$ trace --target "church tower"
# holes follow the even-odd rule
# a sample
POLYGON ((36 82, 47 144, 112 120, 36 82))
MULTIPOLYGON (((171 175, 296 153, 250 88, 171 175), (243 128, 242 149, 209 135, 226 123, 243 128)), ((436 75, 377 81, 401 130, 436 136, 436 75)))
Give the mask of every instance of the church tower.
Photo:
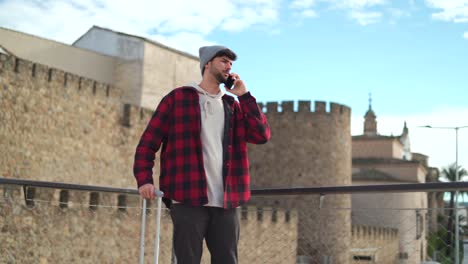
POLYGON ((410 160, 412 159, 412 155, 410 146, 409 133, 409 129, 408 129, 406 121, 405 120, 403 131, 400 137, 400 142, 402 143, 403 147, 403 159, 406 160, 410 160))
POLYGON ((372 109, 372 103, 371 94, 369 94, 369 108, 364 117, 365 118, 364 125, 364 135, 369 136, 376 136, 377 134, 377 127, 376 116, 373 110, 372 109))

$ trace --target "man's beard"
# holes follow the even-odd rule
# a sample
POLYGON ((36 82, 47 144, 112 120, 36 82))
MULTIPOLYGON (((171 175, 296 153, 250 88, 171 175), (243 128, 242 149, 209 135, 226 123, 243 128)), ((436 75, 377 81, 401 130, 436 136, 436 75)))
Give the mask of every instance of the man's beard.
POLYGON ((217 80, 219 84, 224 83, 225 83, 227 79, 228 78, 224 76, 226 75, 217 70, 211 72, 213 73, 213 74, 216 80, 217 80))

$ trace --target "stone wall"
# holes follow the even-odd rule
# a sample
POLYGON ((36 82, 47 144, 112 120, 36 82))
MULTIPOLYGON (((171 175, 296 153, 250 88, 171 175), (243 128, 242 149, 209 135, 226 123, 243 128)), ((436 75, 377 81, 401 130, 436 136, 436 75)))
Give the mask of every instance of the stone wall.
POLYGON ((404 152, 403 145, 398 138, 394 137, 362 137, 358 136, 353 138, 353 143, 352 154, 353 158, 370 158, 368 157, 377 158, 389 158, 402 159, 404 152))
POLYGON ((155 44, 151 42, 145 42, 144 47, 145 51, 143 65, 142 96, 140 104, 143 107, 154 110, 161 99, 171 90, 176 87, 188 85, 192 82, 199 82, 201 79, 200 67, 198 58, 181 52, 179 52, 164 46, 155 44))
MULTIPOLYGON (((383 228, 392 228, 400 231, 398 238, 399 240, 399 247, 397 252, 401 252, 401 258, 399 263, 403 264, 408 263, 417 263, 426 258, 426 236, 428 231, 424 217, 433 210, 426 210, 427 206, 427 193, 410 192, 412 193, 396 193, 352 194, 353 214, 353 223, 383 228)), ((369 182, 355 182, 355 184, 362 185, 369 185, 369 182)), ((385 181, 381 184, 388 184, 385 181)))
MULTIPOLYGON (((399 237, 397 229, 378 227, 356 225, 352 225, 352 240, 351 246, 352 262, 353 264, 364 263, 368 263, 391 264, 398 263, 399 237)), ((417 261, 410 263, 418 263, 417 261)))
MULTIPOLYGON (((122 199, 118 194, 98 193, 97 207, 90 207, 91 193, 87 192, 69 191, 69 201, 60 203, 61 190, 51 189, 34 189, 34 196, 28 196, 29 202, 25 203, 23 190, 17 186, 0 186, 0 257, 0 263, 137 263, 140 251, 140 228, 141 224, 140 199, 135 195, 129 195, 122 199), (119 204, 119 199, 126 202, 119 204)), ((265 208, 261 209, 250 207, 239 213, 242 225, 239 246, 239 263, 264 263, 291 264, 295 263, 297 247, 297 213, 265 208)), ((172 224, 167 210, 163 208, 162 212, 159 257, 160 263, 171 263, 172 241, 172 224)), ((145 242, 145 263, 153 263, 156 213, 154 201, 148 207, 145 242)), ((202 263, 210 264, 210 256, 205 246, 202 263)))
MULTIPOLYGON (((152 111, 121 103, 122 91, 118 88, 11 56, 0 55, 0 122, 0 177, 131 188, 135 188, 132 167, 135 148, 141 134, 151 116, 152 111)), ((350 108, 332 102, 328 108, 326 102, 316 102, 311 112, 311 102, 301 101, 294 112, 294 102, 270 103, 263 107, 272 129, 272 139, 268 144, 249 147, 251 163, 252 187, 308 187, 342 185, 351 185, 351 153, 350 108)), ((336 263, 348 263, 351 235, 350 210, 338 210, 334 208, 351 208, 349 195, 334 195, 326 198, 323 210, 318 210, 318 197, 277 198, 263 203, 260 198, 253 199, 252 205, 274 207, 278 210, 293 210, 299 212, 297 225, 288 224, 285 228, 301 234, 292 244, 297 252, 290 256, 303 255, 318 259, 322 256, 333 256, 336 263)), ((251 234, 268 234, 267 228, 276 231, 285 226, 267 226, 251 234)), ((33 221, 44 221, 46 214, 33 221)), ((158 166, 154 167, 154 175, 158 175, 158 166)), ((250 244, 249 251, 259 247, 250 244)), ((87 221, 92 216, 84 216, 87 221)))
POLYGON ((120 101, 121 89, 45 66, 2 54, 0 58, 0 123, 0 176, 5 177, 50 181, 120 187, 136 187, 132 171, 133 158, 138 139, 153 112, 129 106, 127 113, 137 113, 132 116, 133 120, 126 120, 133 125, 122 125, 124 120, 124 107, 120 101))
MULTIPOLYGON (((335 103, 315 102, 313 112, 310 101, 300 101, 296 108, 293 101, 279 103, 275 102, 270 102, 262 106, 267 116, 271 129, 271 140, 266 144, 249 148, 249 153, 253 188, 319 187, 324 186, 351 185, 351 144, 350 121, 350 108, 335 103)), ((319 196, 302 195, 295 197, 287 197, 283 196, 271 199, 266 199, 255 197, 252 203, 289 208, 297 208, 299 215, 299 236, 298 255, 311 257, 316 260, 332 256, 335 263, 349 263, 349 247, 351 236, 351 219, 349 210, 342 210, 338 208, 351 208, 350 195, 328 195, 320 211, 319 196)))
MULTIPOLYGON (((141 134, 153 112, 120 102, 122 92, 115 87, 14 57, 0 54, 0 152, 0 177, 129 188, 136 188, 132 170, 134 150, 141 134)), ((68 207, 62 210, 59 205, 60 190, 37 189, 34 198, 36 202, 31 208, 22 202, 24 195, 19 188, 1 186, 0 225, 1 262, 24 263, 38 262, 43 263, 135 263, 138 255, 140 218, 138 197, 127 198, 128 209, 122 211, 115 209, 119 197, 114 194, 99 194, 99 206, 97 210, 89 209, 91 193, 70 191, 68 207)), ((252 258, 267 258, 273 263, 294 263, 296 258, 297 232, 297 216, 288 214, 288 219, 278 210, 268 216, 268 210, 262 210, 262 217, 253 216, 251 211, 241 218, 242 230, 241 239, 246 246, 240 246, 239 253, 243 263, 255 263, 252 258), (280 252, 288 252, 283 258, 277 258, 280 252)), ((161 259, 169 260, 171 229, 167 213, 163 218, 163 235, 161 247, 161 259)), ((149 234, 147 244, 151 246, 154 237, 149 234)), ((154 174, 158 175, 158 166, 154 166, 154 174)), ((150 257, 152 246, 147 247, 147 252, 150 257)), ((207 264, 208 253, 203 257, 207 264)), ((147 233, 154 234, 150 227, 147 233)))

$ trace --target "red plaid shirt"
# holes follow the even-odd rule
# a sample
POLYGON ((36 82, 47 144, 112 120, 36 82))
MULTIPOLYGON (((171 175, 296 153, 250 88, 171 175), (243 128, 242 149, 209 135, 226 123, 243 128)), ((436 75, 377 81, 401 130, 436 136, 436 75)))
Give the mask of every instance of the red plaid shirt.
MULTIPOLYGON (((195 206, 200 206, 208 203, 206 174, 204 170, 201 140, 201 119, 198 93, 194 87, 181 87, 173 90, 162 99, 145 130, 136 149, 134 165, 134 175, 139 187, 147 183, 153 183, 152 171, 154 164, 155 154, 161 147, 159 187, 164 193, 164 198, 195 206)), ((267 142, 270 137, 270 130, 265 116, 259 108, 254 97, 249 92, 237 98, 239 102, 235 101, 233 97, 225 94, 222 98, 225 112, 225 123, 223 141, 224 208, 234 208, 250 200, 250 187, 249 164, 247 154, 247 143, 262 144, 267 142)))

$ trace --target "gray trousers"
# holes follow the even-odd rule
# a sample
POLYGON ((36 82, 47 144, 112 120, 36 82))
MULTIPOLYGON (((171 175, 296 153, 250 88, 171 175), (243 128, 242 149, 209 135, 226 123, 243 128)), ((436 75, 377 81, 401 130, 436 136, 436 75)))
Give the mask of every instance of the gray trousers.
POLYGON ((201 260, 203 249, 203 240, 205 239, 207 247, 210 251, 212 264, 238 264, 237 246, 239 238, 239 220, 236 209, 226 209, 214 207, 196 207, 186 206, 182 204, 172 204, 170 211, 174 229, 173 238, 173 248, 175 256, 175 263, 180 264, 199 264, 201 260))

